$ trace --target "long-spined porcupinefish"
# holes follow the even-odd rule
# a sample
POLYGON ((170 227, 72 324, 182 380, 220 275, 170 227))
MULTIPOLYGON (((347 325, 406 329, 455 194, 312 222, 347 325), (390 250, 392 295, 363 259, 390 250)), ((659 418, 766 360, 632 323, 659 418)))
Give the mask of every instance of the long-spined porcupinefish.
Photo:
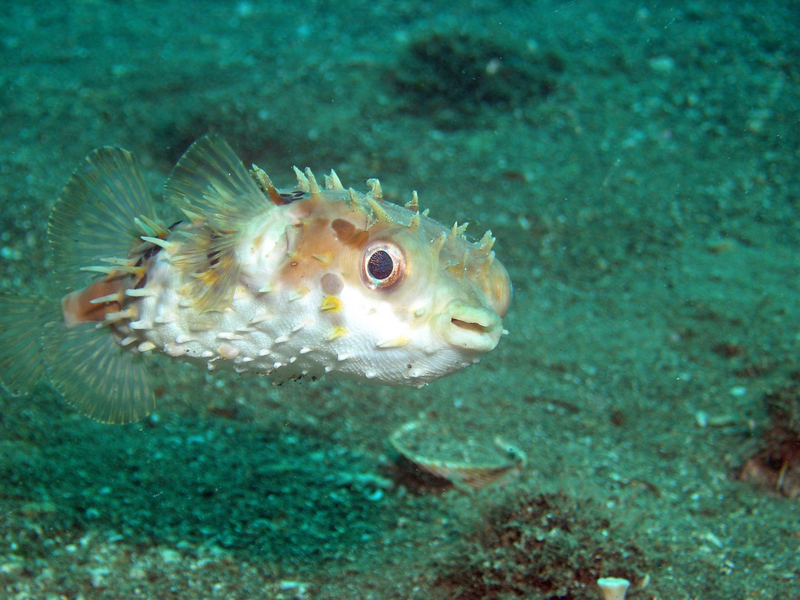
POLYGON ((299 183, 291 190, 278 190, 260 168, 248 172, 230 147, 218 136, 205 136, 193 144, 175 166, 165 186, 164 198, 186 217, 168 227, 159 218, 139 167, 131 152, 106 146, 90 153, 73 173, 52 211, 48 229, 55 283, 65 295, 60 304, 39 299, 4 297, 0 300, 0 377, 13 393, 27 393, 44 374, 67 400, 87 415, 104 422, 129 422, 147 415, 155 403, 141 355, 156 352, 208 367, 270 375, 277 381, 330 374, 397 385, 420 386, 470 365, 497 345, 513 290, 505 268, 494 258, 492 233, 473 243, 464 236, 465 225, 446 228, 419 211, 416 192, 404 207, 384 201, 378 180, 370 179, 366 194, 345 188, 332 170, 321 187, 310 170, 295 171, 299 183))

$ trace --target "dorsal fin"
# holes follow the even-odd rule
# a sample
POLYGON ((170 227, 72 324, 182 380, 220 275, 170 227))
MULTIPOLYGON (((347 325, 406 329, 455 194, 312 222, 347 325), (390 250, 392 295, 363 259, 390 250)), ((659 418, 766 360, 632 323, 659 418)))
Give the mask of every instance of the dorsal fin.
POLYGON ((133 154, 121 148, 103 147, 92 151, 78 166, 64 188, 50 215, 48 226, 48 236, 52 251, 53 270, 61 292, 83 287, 92 278, 80 269, 106 259, 128 258, 132 249, 141 243, 137 219, 158 223, 154 205, 143 176, 133 154))
POLYGON ((174 262, 183 273, 191 277, 190 290, 198 312, 223 309, 231 302, 241 268, 236 258, 236 247, 247 225, 257 216, 275 208, 248 173, 238 157, 220 136, 208 135, 198 140, 187 150, 174 168, 165 186, 165 197, 198 224, 207 228, 190 232, 175 255, 174 262))
POLYGON ((207 135, 194 142, 184 154, 173 169, 165 185, 165 199, 173 203, 191 218, 205 221, 211 227, 221 233, 230 230, 238 229, 242 224, 270 208, 269 202, 247 171, 237 155, 221 137, 216 135, 207 135))

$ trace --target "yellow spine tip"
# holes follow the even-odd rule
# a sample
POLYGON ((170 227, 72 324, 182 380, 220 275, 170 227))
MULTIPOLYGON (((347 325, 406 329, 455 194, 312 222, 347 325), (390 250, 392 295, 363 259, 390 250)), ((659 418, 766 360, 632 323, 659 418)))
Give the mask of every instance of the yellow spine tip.
POLYGON ((337 326, 332 331, 326 340, 330 341, 334 340, 347 334, 345 327, 337 326))
POLYGON ((328 296, 323 299, 321 306, 322 311, 336 312, 340 311, 342 307, 342 303, 337 297, 333 296, 328 296))

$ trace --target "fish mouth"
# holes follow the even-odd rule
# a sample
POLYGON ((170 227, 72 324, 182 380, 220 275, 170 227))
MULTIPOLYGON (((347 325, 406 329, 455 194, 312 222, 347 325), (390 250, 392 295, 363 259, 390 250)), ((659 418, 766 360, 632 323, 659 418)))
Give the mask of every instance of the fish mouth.
POLYGON ((499 341, 502 331, 502 320, 494 310, 465 305, 457 301, 450 304, 445 312, 439 319, 439 328, 442 335, 449 344, 462 349, 478 352, 487 352, 495 348, 499 341))

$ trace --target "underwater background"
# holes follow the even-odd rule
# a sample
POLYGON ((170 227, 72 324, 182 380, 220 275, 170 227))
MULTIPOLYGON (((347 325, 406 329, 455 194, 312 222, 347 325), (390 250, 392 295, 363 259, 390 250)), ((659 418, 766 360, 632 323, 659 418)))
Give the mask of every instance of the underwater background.
POLYGON ((443 223, 468 221, 497 235, 496 251, 514 281, 515 298, 504 324, 510 333, 480 364, 418 390, 325 380, 273 386, 268 379, 241 380, 156 358, 149 362, 159 406, 145 421, 127 426, 100 425, 79 414, 43 382, 31 396, 0 395, 0 598, 360 598, 599 598, 598 577, 622 576, 631 582, 628 598, 800 598, 800 212, 800 11, 793 0, 753 2, 539 1, 210 2, 86 0, 44 3, 3 2, 0 14, 0 290, 16 294, 58 294, 48 287, 47 214, 75 166, 94 147, 116 144, 136 153, 157 198, 172 166, 192 141, 208 132, 222 133, 247 164, 259 163, 280 187, 293 186, 292 165, 337 171, 344 183, 364 191, 366 178, 380 177, 386 199, 403 204, 418 189, 422 206, 443 223), (475 471, 501 472, 501 481, 475 489, 463 484, 475 471), (441 480, 424 471, 435 464, 458 464, 459 476, 441 480))

